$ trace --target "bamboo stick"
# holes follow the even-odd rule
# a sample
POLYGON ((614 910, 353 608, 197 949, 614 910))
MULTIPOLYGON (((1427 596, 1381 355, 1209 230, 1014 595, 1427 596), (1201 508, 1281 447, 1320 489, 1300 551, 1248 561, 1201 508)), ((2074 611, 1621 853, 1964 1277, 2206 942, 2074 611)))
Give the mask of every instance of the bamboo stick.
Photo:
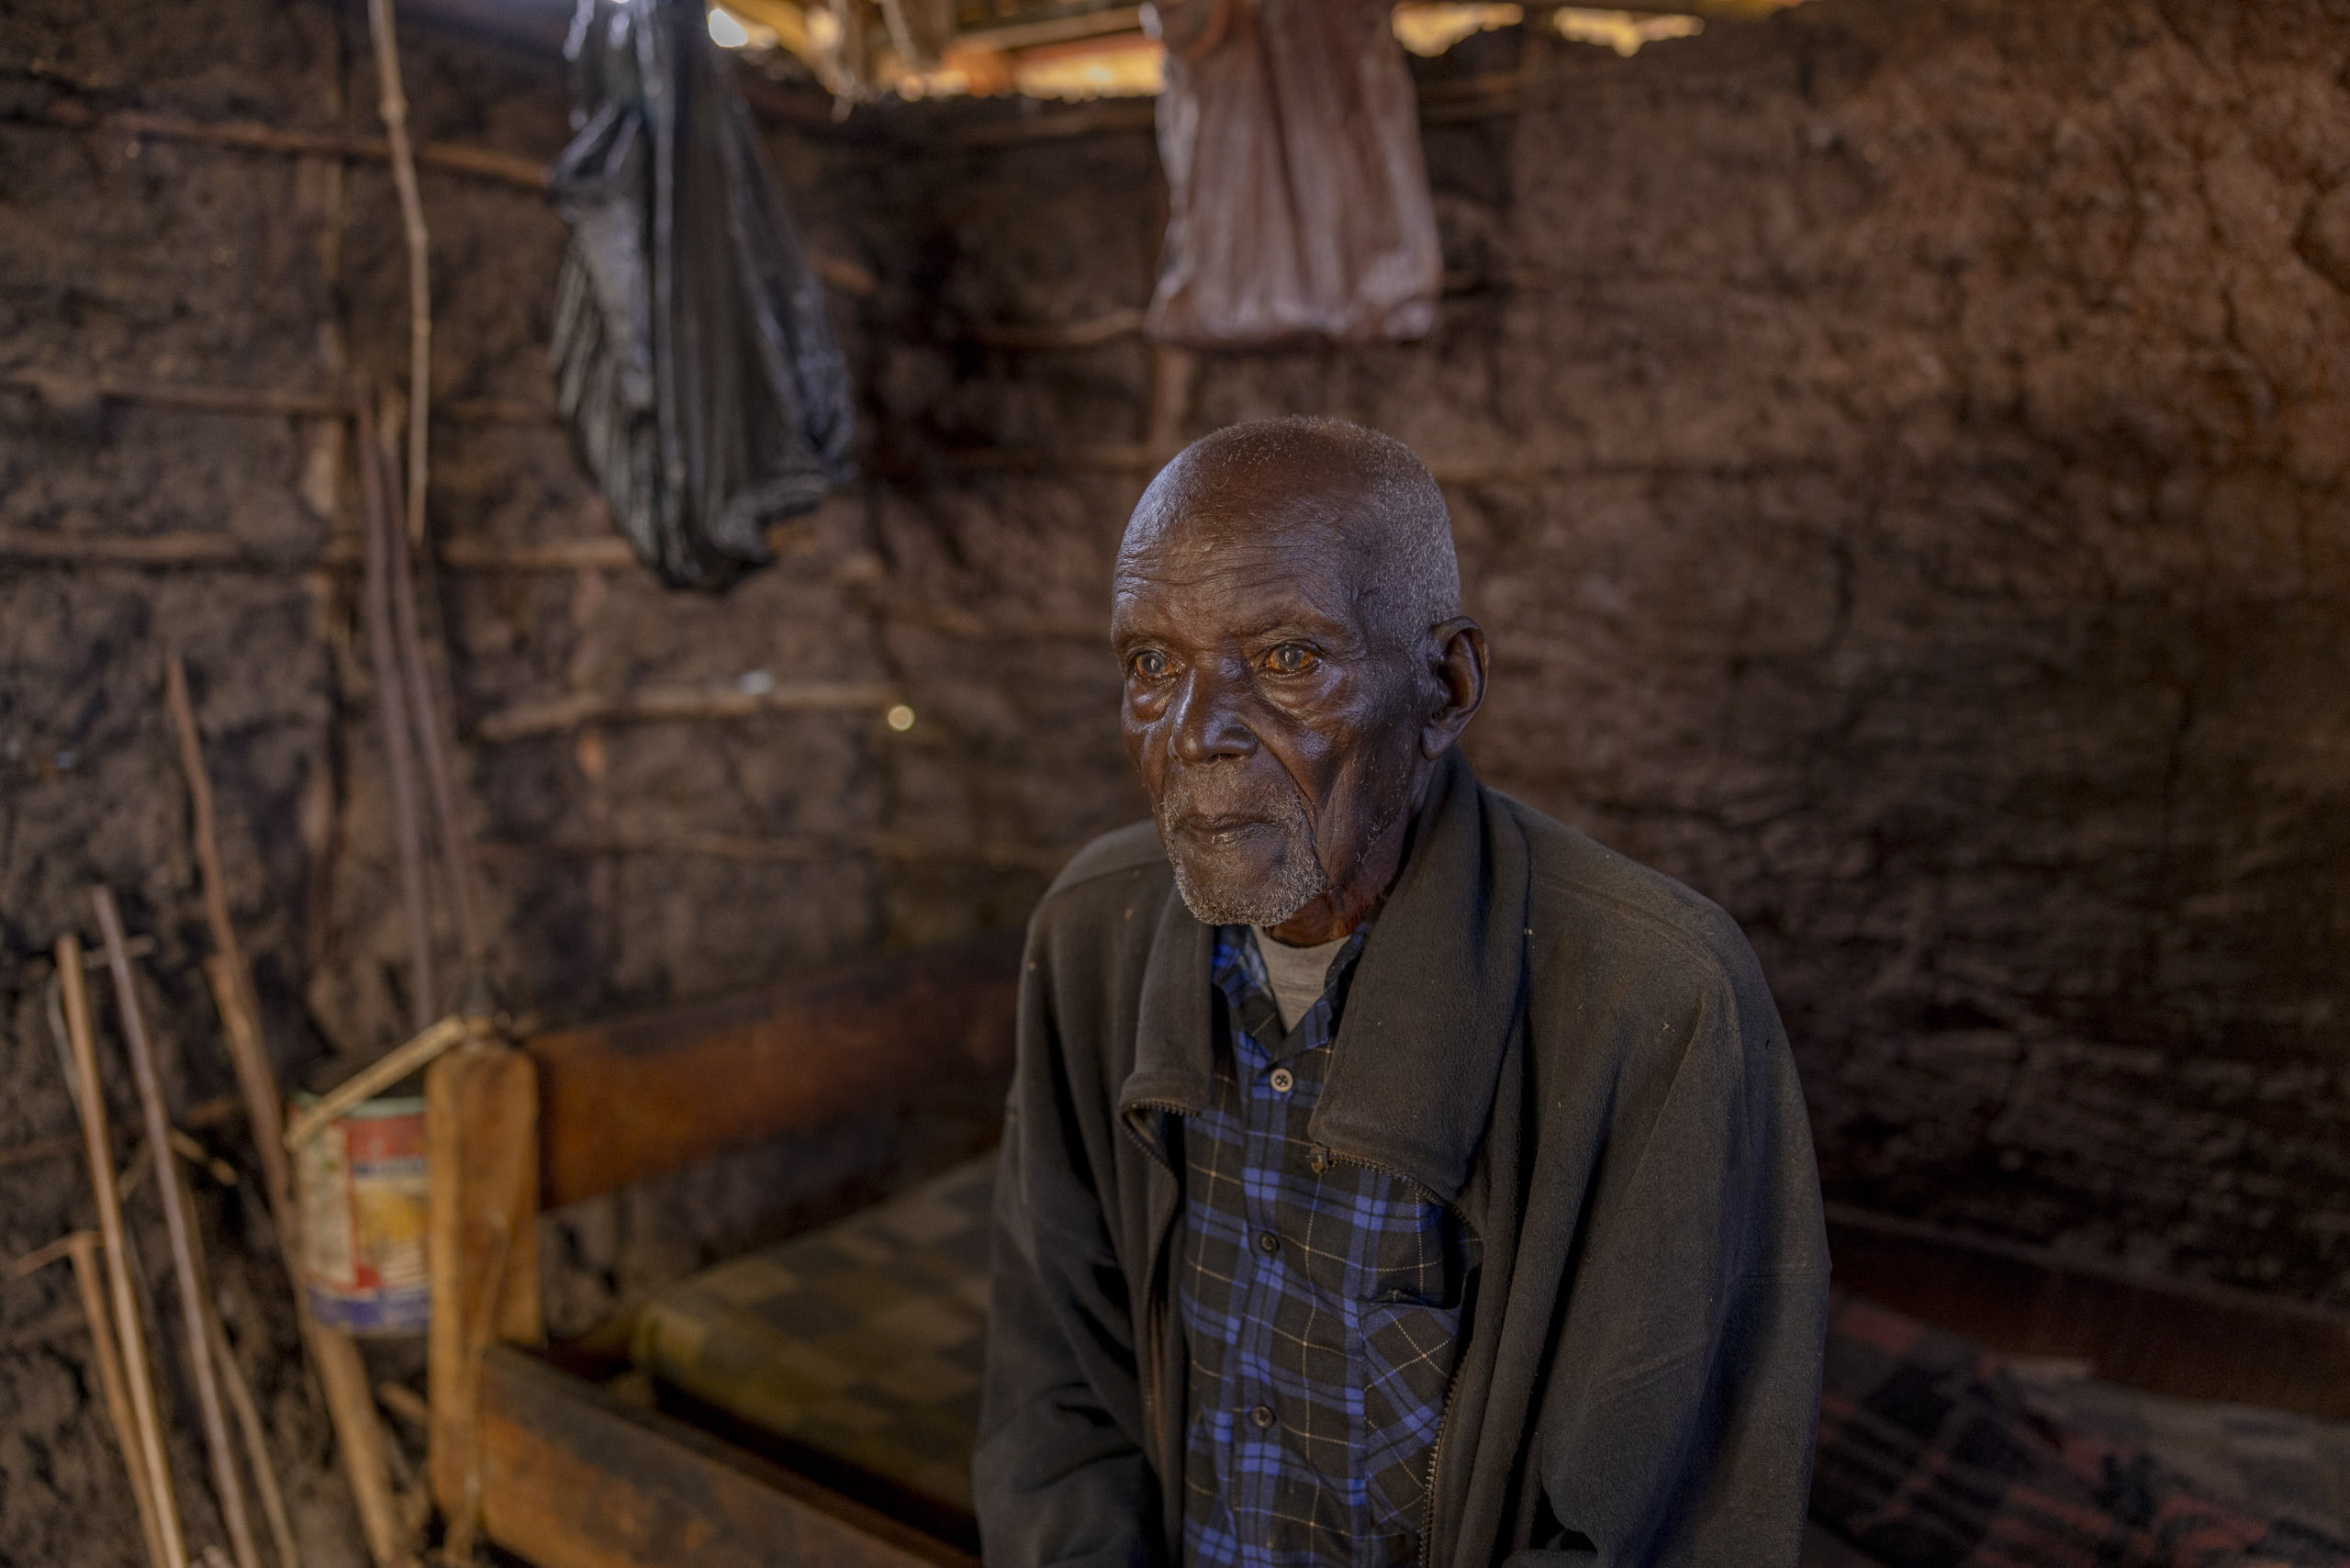
MULTIPOLYGON (((353 414, 350 397, 329 392, 137 381, 107 376, 85 377, 21 367, 0 373, 0 384, 31 392, 47 403, 73 407, 108 401, 136 403, 197 412, 269 417, 349 419, 353 414)), ((436 406, 431 417, 447 423, 554 426, 560 422, 559 413, 551 404, 480 399, 448 399, 436 406)))
POLYGON ((234 1167, 210 1154, 198 1141, 174 1125, 169 1131, 170 1146, 178 1157, 225 1188, 240 1184, 240 1177, 234 1167))
POLYGON ((291 1173, 282 1150, 274 1148, 271 1136, 276 1126, 277 1090, 265 1048, 253 1025, 257 1014, 246 964, 227 905, 226 881, 218 849, 214 801, 182 658, 175 650, 166 659, 166 703, 173 726, 184 781, 189 792, 194 846, 198 863, 204 907, 215 954, 206 966, 231 1039, 229 1054, 250 1126, 262 1158, 265 1189, 283 1247, 291 1247, 282 1225, 290 1208, 291 1173), (234 1005, 226 1005, 221 987, 234 993, 234 1005))
POLYGON ((108 378, 86 378, 28 369, 14 369, 0 377, 0 382, 28 391, 50 405, 80 406, 109 400, 144 403, 195 411, 297 418, 341 418, 350 415, 349 398, 326 393, 125 381, 108 378))
POLYGON ((5 1149, 0 1149, 0 1169, 70 1155, 82 1147, 82 1139, 78 1134, 67 1134, 36 1140, 5 1149))
MULTIPOLYGON (((194 846, 198 863, 204 911, 217 953, 229 965, 231 973, 241 975, 245 965, 228 910, 225 879, 218 851, 214 801, 182 656, 175 648, 167 654, 165 664, 166 707, 173 723, 185 785, 189 793, 194 846)), ((240 1078, 240 1086, 250 1104, 255 1102, 253 1086, 240 1078)))
POLYGON ((334 1442, 360 1514, 360 1529, 377 1568, 393 1568, 406 1559, 398 1507, 386 1475, 386 1441, 373 1405, 366 1404, 366 1370, 349 1335, 323 1326, 310 1311, 310 1293, 301 1280, 301 1231, 291 1189, 291 1163, 275 1134, 285 1121, 258 1028, 243 1006, 246 993, 216 951, 204 964, 240 1081, 253 1096, 247 1111, 277 1228, 277 1247, 283 1254, 303 1341, 327 1397, 327 1414, 334 1424, 334 1442))
MULTIPOLYGON (((263 1172, 265 1193, 297 1309, 301 1336, 325 1395, 341 1462, 350 1484, 372 1559, 379 1568, 396 1568, 407 1560, 398 1512, 386 1474, 386 1446, 379 1420, 365 1395, 368 1379, 352 1338, 316 1322, 300 1270, 298 1212, 293 1200, 290 1161, 276 1135, 284 1120, 279 1092, 252 1003, 252 990, 226 907, 225 893, 216 899, 207 885, 207 910, 216 950, 205 963, 263 1172)), ((193 799, 199 780, 208 801, 209 786, 191 708, 174 702, 173 716, 193 799)), ((219 857, 209 811, 196 812, 199 866, 209 883, 219 876, 219 857)))
POLYGON ((429 240, 408 125, 408 109, 394 19, 394 0, 367 0, 380 91, 380 113, 386 129, 389 157, 399 203, 408 269, 410 357, 408 418, 407 532, 410 543, 421 546, 426 538, 432 319, 430 280, 429 240))
MULTIPOLYGON (((346 570, 364 565, 364 540, 352 537, 330 538, 314 554, 267 554, 230 534, 181 530, 143 535, 0 528, 0 559, 165 569, 196 566, 262 572, 306 572, 321 568, 346 570)), ((628 571, 638 566, 638 559, 624 539, 610 536, 511 545, 476 540, 435 541, 436 565, 446 569, 482 572, 555 573, 628 571)), ((789 524, 768 529, 768 546, 779 554, 801 541, 789 524)))
POLYGON ((102 1240, 96 1233, 79 1230, 67 1238, 76 1288, 90 1331, 99 1379, 111 1426, 127 1471, 151 1564, 158 1568, 168 1562, 157 1506, 139 1450, 136 1425, 106 1295, 103 1269, 97 1254, 102 1240))
POLYGON ((865 681, 810 680, 778 683, 764 691, 653 686, 619 698, 581 692, 543 702, 522 704, 486 716, 476 729, 482 741, 502 742, 573 729, 586 725, 688 719, 737 719, 769 713, 867 710, 878 712, 901 699, 894 688, 883 683, 865 681))
POLYGON ((118 1338, 147 1484, 156 1505, 165 1568, 186 1568, 187 1555, 177 1513, 127 1254, 104 1103, 95 1066, 95 1038, 79 939, 70 935, 58 939, 55 950, 62 1001, 73 1069, 74 1093, 104 1246, 112 1306, 111 1321, 118 1338))
POLYGON ((496 1033, 491 1022, 452 1014, 435 1022, 293 1117, 285 1127, 282 1141, 286 1151, 295 1151, 354 1106, 420 1070, 454 1046, 496 1033))
POLYGON ((185 1328, 188 1361, 218 1503, 238 1568, 260 1568, 204 1325, 206 1303, 188 1196, 170 1151, 168 1117, 128 957, 122 951, 123 933, 118 911, 109 890, 102 885, 92 889, 92 902, 106 947, 127 1047, 142 1111, 163 1210, 185 1328))
MULTIPOLYGON (((208 144, 254 151, 388 162, 393 153, 386 139, 282 129, 248 122, 204 122, 143 111, 119 110, 99 115, 72 102, 50 105, 44 117, 50 123, 67 128, 118 130, 146 138, 208 144)), ((415 149, 416 162, 425 166, 496 180, 532 191, 543 190, 547 167, 537 161, 495 151, 455 144, 435 143, 415 149)))
MULTIPOLYGON (((215 145, 250 151, 390 162, 394 155, 389 140, 282 129, 246 122, 203 122, 142 111, 125 110, 101 115, 68 103, 50 106, 41 118, 55 126, 79 129, 117 129, 145 138, 215 145)), ((414 148, 414 160, 420 166, 495 180, 536 193, 544 192, 548 166, 523 156, 456 143, 427 143, 414 148)), ((870 297, 878 292, 878 282, 867 269, 845 258, 815 252, 809 256, 811 268, 836 290, 859 297, 870 297)), ((829 112, 819 110, 808 123, 819 129, 833 129, 829 112)))
POLYGON ((10 1281, 21 1280, 70 1254, 74 1236, 81 1233, 68 1233, 19 1257, 8 1264, 6 1271, 10 1281))
POLYGON ((373 409, 364 396, 359 408, 361 473, 367 527, 367 562, 364 598, 370 660, 392 800, 404 918, 409 949, 411 1027, 420 1031, 437 1015, 439 1008, 411 750, 413 732, 408 718, 403 666, 397 654, 391 600, 390 554, 397 544, 397 528, 383 485, 373 409))
MULTIPOLYGON (((484 962, 484 950, 474 910, 469 867, 458 823, 450 769, 442 740, 442 718, 425 656, 407 538, 395 531, 391 536, 389 584, 401 671, 407 687, 407 712, 412 723, 442 853, 445 888, 462 956, 469 971, 479 972, 484 962)), ((377 454, 363 454, 363 460, 378 461, 386 497, 398 497, 397 479, 377 454)), ((386 510, 397 512, 396 503, 386 510)))
POLYGON ((508 546, 492 545, 480 541, 448 539, 435 542, 437 563, 446 568, 563 572, 632 569, 639 560, 626 541, 613 534, 598 538, 549 541, 542 543, 508 546))
MULTIPOLYGON (((197 567, 261 572, 306 572, 319 569, 347 570, 364 564, 364 543, 358 539, 331 538, 316 553, 284 555, 262 554, 243 540, 218 532, 182 531, 140 535, 0 529, 0 558, 67 564, 165 569, 197 567)), ((554 541, 542 545, 501 546, 476 541, 449 541, 440 550, 441 565, 458 570, 530 572, 620 571, 636 567, 638 560, 622 539, 554 541)))
POLYGON ((378 1383, 375 1389, 376 1399, 384 1408, 420 1435, 429 1432, 431 1422, 430 1407, 425 1398, 406 1384, 386 1380, 378 1383))
POLYGON ((11 1349, 42 1343, 88 1330, 87 1319, 76 1305, 50 1314, 28 1325, 8 1330, 0 1339, 0 1349, 11 1349))
POLYGON ((299 1553, 266 1439, 265 1429, 249 1383, 229 1341, 217 1311, 207 1310, 206 1329, 232 1412, 237 1419, 254 1484, 280 1568, 300 1568, 299 1553))
POLYGON ((832 842, 690 833, 649 834, 609 834, 534 841, 492 840, 476 846, 479 857, 674 856, 749 863, 811 861, 870 853, 886 859, 912 863, 929 861, 973 861, 997 870, 1033 870, 1050 874, 1059 870, 1075 851, 999 840, 960 845, 934 843, 894 834, 865 834, 832 842))
POLYGON ((1124 308, 1087 320, 1067 323, 981 323, 968 330, 971 339, 984 346, 1012 350, 1045 350, 1096 346, 1142 333, 1146 313, 1138 308, 1124 308))

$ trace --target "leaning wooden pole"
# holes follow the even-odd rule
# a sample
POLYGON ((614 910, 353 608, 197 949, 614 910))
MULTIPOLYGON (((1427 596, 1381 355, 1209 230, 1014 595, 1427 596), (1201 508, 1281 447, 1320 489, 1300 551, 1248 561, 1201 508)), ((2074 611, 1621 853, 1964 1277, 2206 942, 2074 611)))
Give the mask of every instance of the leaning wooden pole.
POLYGON ((258 1039, 241 1043, 233 1037, 239 1023, 257 1015, 247 966, 228 912, 225 877, 218 852, 214 801, 182 658, 175 651, 168 655, 165 666, 166 704, 174 730, 182 771, 190 800, 193 841, 198 865, 206 919, 216 952, 225 965, 241 1003, 235 1017, 224 1016, 224 1025, 230 1031, 232 1065, 249 1116, 249 1128, 260 1151, 266 1191, 282 1247, 292 1249, 285 1226, 290 1215, 290 1175, 283 1152, 274 1146, 276 1082, 258 1039), (271 1106, 274 1118, 266 1123, 252 1119, 259 1107, 271 1106))
POLYGON ((119 1342, 130 1409, 147 1487, 153 1499, 165 1568, 187 1568, 187 1554, 175 1503, 127 1250, 105 1104, 96 1069, 95 1035, 79 939, 70 935, 58 939, 54 952, 74 1077, 73 1089, 103 1241, 113 1327, 119 1342))
POLYGON ((207 1302, 206 1330, 222 1385, 241 1436, 256 1492, 280 1568, 301 1568, 300 1555, 267 1443, 266 1428, 253 1394, 218 1316, 207 1302))
POLYGON ((324 1391, 341 1462, 352 1491, 371 1557, 378 1568, 397 1568, 408 1561, 399 1513, 387 1473, 386 1437, 372 1401, 364 1361, 351 1336, 317 1322, 300 1271, 299 1214, 293 1198, 290 1160, 279 1135, 285 1120, 279 1087, 259 1026, 251 975, 229 913, 208 774, 182 663, 175 654, 166 666, 166 694, 190 801, 196 857, 204 887, 204 905, 215 950, 205 965, 262 1167, 266 1198, 295 1302, 301 1336, 324 1391))
POLYGON ((121 1361, 119 1342, 107 1305, 105 1268, 100 1257, 101 1238, 97 1233, 80 1230, 68 1238, 75 1284, 93 1342, 95 1359, 108 1415, 129 1474, 151 1562, 159 1568, 167 1562, 161 1520, 140 1446, 140 1429, 130 1404, 128 1381, 121 1361))
POLYGON ((185 1329, 188 1363, 218 1503, 238 1568, 261 1568, 205 1326, 206 1298, 194 1234, 191 1204, 170 1142, 170 1124, 125 945, 119 913, 108 888, 93 888, 92 902, 105 942, 126 1044, 141 1107, 163 1211, 185 1329))
MULTIPOLYGON (((469 980, 482 969, 486 955, 474 913, 469 857, 458 821, 440 705, 424 649, 416 601, 416 581, 408 543, 394 531, 389 572, 395 631, 408 694, 407 709, 416 732, 417 747, 435 819, 452 916, 469 980)), ((383 475, 383 492, 389 500, 386 511, 397 513, 400 482, 381 452, 372 454, 383 475)))
POLYGON ((379 465, 372 452, 375 436, 373 410, 363 393, 358 416, 363 493, 366 525, 366 565, 363 596, 370 663, 392 801, 404 919, 409 946, 411 1030, 421 1031, 439 1014, 413 752, 414 730, 408 713, 406 670, 400 658, 392 602, 391 552, 397 547, 398 523, 391 515, 379 465))
POLYGON ((298 1324, 324 1392, 341 1463, 354 1500, 375 1568, 405 1568, 412 1560, 390 1478, 386 1438, 373 1401, 364 1363, 352 1336, 317 1321, 299 1269, 298 1212, 285 1185, 288 1159, 275 1131, 285 1121, 273 1079, 268 1078, 259 1031, 222 959, 217 953, 206 965, 231 1050, 241 1058, 239 1077, 267 1085, 260 1101, 247 1104, 250 1124, 272 1130, 257 1137, 279 1225, 280 1248, 296 1298, 298 1324))

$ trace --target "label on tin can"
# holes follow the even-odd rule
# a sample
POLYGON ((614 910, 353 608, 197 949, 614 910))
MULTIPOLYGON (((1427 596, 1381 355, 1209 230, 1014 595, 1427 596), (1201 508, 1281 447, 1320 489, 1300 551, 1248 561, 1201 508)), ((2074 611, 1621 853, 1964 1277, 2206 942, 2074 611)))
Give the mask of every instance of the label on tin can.
POLYGON ((395 1334, 421 1332, 430 1314, 426 1255, 427 1176, 423 1137, 424 1103, 420 1097, 366 1101, 321 1130, 299 1152, 296 1176, 302 1219, 302 1264, 314 1314, 322 1323, 356 1334, 395 1334))

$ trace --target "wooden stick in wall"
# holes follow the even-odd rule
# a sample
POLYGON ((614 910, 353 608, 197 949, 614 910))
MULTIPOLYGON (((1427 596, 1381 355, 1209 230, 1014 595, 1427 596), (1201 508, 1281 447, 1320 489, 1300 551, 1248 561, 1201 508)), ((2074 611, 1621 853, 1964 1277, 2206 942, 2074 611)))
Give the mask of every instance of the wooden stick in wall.
POLYGON ((443 1017, 364 1070, 287 1122, 282 1141, 286 1151, 296 1150, 352 1108, 428 1066, 443 1053, 471 1039, 491 1037, 497 1031, 488 1019, 453 1014, 443 1017))
POLYGON ((58 939, 54 952, 73 1061, 74 1094, 101 1230, 111 1304, 110 1322, 119 1342, 130 1406, 145 1482, 155 1506, 164 1568, 186 1568, 187 1556, 176 1508, 126 1247, 106 1110, 95 1065, 95 1036, 79 939, 70 935, 58 939))
MULTIPOLYGON (((173 726, 183 777, 189 793, 194 846, 198 865, 205 913, 215 950, 241 982, 246 966, 228 910, 225 878, 219 856, 213 797, 182 657, 175 649, 167 655, 165 665, 166 706, 173 726)), ((274 1097, 274 1078, 263 1093, 247 1075, 255 1071, 269 1079, 262 1054, 232 1051, 233 1064, 249 1110, 274 1097)), ((275 1201, 285 1161, 278 1159, 275 1171, 264 1155, 264 1174, 275 1201)), ((252 1126, 257 1141, 266 1144, 271 1126, 256 1123, 252 1126)))
MULTIPOLYGON (((0 386, 28 391, 50 406, 84 407, 105 402, 131 403, 193 412, 262 417, 345 419, 352 417, 352 400, 346 395, 288 389, 138 381, 108 376, 84 377, 56 372, 19 368, 0 372, 0 386)), ((562 420, 552 403, 484 399, 446 399, 437 402, 430 416, 445 423, 555 427, 562 420)))
POLYGON ((228 1339, 218 1316, 207 1302, 206 1329, 230 1408, 237 1420, 257 1494, 281 1568, 300 1568, 300 1557, 266 1440, 266 1431, 250 1385, 228 1339))
POLYGON ((263 1175, 265 1193, 297 1313, 301 1336, 326 1397, 341 1462, 352 1492, 370 1554, 378 1568, 396 1568, 408 1558, 397 1506, 387 1476, 386 1437, 372 1403, 364 1362, 351 1337, 317 1322, 300 1271, 299 1215, 293 1198, 291 1163, 278 1136, 285 1118, 277 1082, 259 1025, 251 978, 228 909, 207 769, 181 661, 175 653, 166 666, 166 694, 191 803, 196 857, 204 884, 206 915, 216 951, 205 964, 263 1175))
MULTIPOLYGON (((372 1560, 378 1568, 402 1568, 412 1560, 406 1543, 408 1536, 389 1479, 386 1439, 370 1396, 367 1372, 353 1338, 316 1320, 299 1269, 298 1213, 285 1186, 273 1193, 282 1254, 296 1297, 298 1324, 326 1398, 341 1464, 352 1493, 372 1560)), ((285 1183, 289 1162, 274 1131, 284 1123, 274 1080, 267 1077, 257 1025, 243 1011, 242 998, 217 953, 206 965, 232 1051, 261 1062, 265 1102, 249 1109, 249 1118, 263 1131, 256 1137, 267 1180, 285 1183)), ((249 1076, 240 1062, 240 1081, 249 1076)))
POLYGON ((92 902, 106 947, 125 1041, 141 1108, 165 1219, 187 1342, 187 1361, 220 1511, 238 1568, 260 1568, 205 1327, 206 1289, 196 1254, 191 1204, 169 1141, 169 1120, 128 956, 118 911, 108 888, 93 888, 92 902))
POLYGON ((778 682, 763 689, 747 691, 734 688, 647 687, 617 698, 590 692, 519 705, 483 717, 475 733, 485 742, 505 742, 596 724, 746 718, 763 714, 862 711, 878 714, 902 699, 895 687, 878 682, 810 679, 778 682))
POLYGON ((83 1312, 88 1322, 97 1372, 109 1418, 129 1476, 151 1563, 159 1568, 167 1562, 160 1519, 140 1451, 138 1426, 130 1406, 128 1383, 121 1363, 119 1346, 106 1303, 104 1266, 100 1260, 101 1238, 96 1232, 78 1231, 66 1238, 83 1312))
POLYGON ((360 470, 367 532, 367 566, 363 595, 371 671, 392 801, 404 920, 409 950, 411 1028, 420 1032, 440 1014, 435 974, 412 748, 414 733, 408 717, 404 667, 398 656, 391 599, 391 551, 397 546, 398 522, 392 517, 376 454, 376 428, 372 409, 364 395, 359 405, 360 470))
POLYGON ((432 319, 430 285, 429 241, 408 126, 408 104, 404 93, 392 0, 368 0, 368 11, 381 94, 380 113, 386 126, 391 162, 402 218, 409 282, 410 384, 408 414, 408 538, 414 546, 424 543, 428 475, 432 319))
MULTIPOLYGON (((287 129, 249 122, 206 122, 138 110, 95 113, 77 104, 52 104, 43 117, 51 124, 76 129, 104 129, 145 138, 206 143, 250 151, 385 162, 393 156, 386 139, 287 129)), ((483 148, 452 144, 430 144, 415 149, 416 162, 425 166, 491 179, 533 191, 544 190, 547 166, 533 160, 483 148)))
MULTIPOLYGON (((414 726, 417 747, 442 853, 446 894, 462 956, 468 970, 478 974, 485 963, 485 950, 474 910, 471 867, 463 843, 443 733, 442 715, 424 651, 408 540, 396 530, 391 533, 389 588, 401 674, 407 687, 407 712, 414 726)), ((378 463, 384 494, 394 501, 386 510, 397 512, 399 478, 380 453, 361 452, 361 460, 378 463)))

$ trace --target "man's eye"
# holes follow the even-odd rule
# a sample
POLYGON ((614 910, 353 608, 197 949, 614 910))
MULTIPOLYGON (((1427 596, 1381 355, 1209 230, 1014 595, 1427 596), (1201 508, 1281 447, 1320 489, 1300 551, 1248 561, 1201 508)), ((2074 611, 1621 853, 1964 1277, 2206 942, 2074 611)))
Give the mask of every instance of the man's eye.
POLYGON ((1286 644, 1276 647, 1267 655, 1266 666, 1274 673, 1284 675, 1298 675, 1311 670, 1318 661, 1311 649, 1297 644, 1286 644))
POLYGON ((1164 677, 1169 667, 1164 655, 1153 650, 1145 650, 1135 655, 1131 661, 1131 669, 1136 676, 1147 680, 1156 680, 1164 677))

